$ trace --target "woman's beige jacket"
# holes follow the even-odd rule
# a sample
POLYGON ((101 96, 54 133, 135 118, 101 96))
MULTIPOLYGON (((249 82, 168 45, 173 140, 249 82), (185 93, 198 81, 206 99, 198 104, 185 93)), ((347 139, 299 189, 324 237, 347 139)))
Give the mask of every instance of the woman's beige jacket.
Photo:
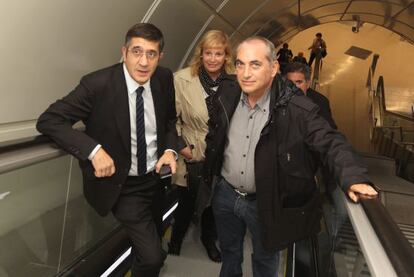
MULTIPOLYGON (((205 141, 205 137, 208 131, 208 113, 205 98, 205 93, 198 76, 191 76, 191 69, 187 67, 175 73, 174 78, 177 116, 178 120, 176 125, 178 134, 184 141, 187 146, 194 145, 194 149, 192 149, 193 161, 204 161, 204 153, 206 146, 205 141)), ((186 168, 183 156, 179 155, 177 172, 173 177, 173 183, 182 186, 186 186, 186 168)))

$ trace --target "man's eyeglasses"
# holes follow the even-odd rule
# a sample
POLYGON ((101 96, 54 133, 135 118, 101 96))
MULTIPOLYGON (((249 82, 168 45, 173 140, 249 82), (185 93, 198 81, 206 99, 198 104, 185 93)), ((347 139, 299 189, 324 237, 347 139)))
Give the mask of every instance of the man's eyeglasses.
POLYGON ((134 47, 128 50, 128 51, 132 53, 134 57, 139 58, 140 58, 145 54, 147 59, 152 61, 152 60, 156 59, 159 55, 157 51, 153 50, 145 51, 141 48, 139 47, 134 47))

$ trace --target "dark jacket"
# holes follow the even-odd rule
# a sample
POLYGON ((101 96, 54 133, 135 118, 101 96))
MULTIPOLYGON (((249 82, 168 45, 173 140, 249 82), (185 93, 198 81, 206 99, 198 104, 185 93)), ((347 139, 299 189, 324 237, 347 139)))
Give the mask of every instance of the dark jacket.
POLYGON ((306 96, 312 100, 319 108, 319 115, 328 121, 328 122, 332 128, 337 129, 337 125, 336 125, 334 120, 332 117, 329 101, 324 95, 310 88, 306 91, 306 96))
POLYGON ((307 65, 307 61, 305 57, 301 56, 303 57, 299 56, 295 56, 292 61, 295 62, 297 62, 302 63, 307 65))
MULTIPOLYGON (((261 136, 255 150, 255 176, 259 222, 262 226, 262 242, 264 247, 269 250, 283 249, 291 243, 304 238, 319 231, 321 212, 319 196, 314 177, 319 162, 326 162, 330 167, 341 187, 345 192, 353 183, 369 183, 366 169, 362 164, 351 146, 340 133, 330 127, 328 123, 318 115, 318 107, 307 98, 292 82, 276 77, 272 85, 270 105, 271 112, 268 120, 261 132, 261 136)), ((223 81, 218 91, 215 103, 217 110, 214 117, 209 118, 209 132, 206 138, 207 145, 204 172, 204 179, 206 183, 210 183, 213 175, 220 175, 227 134, 231 118, 240 99, 241 91, 235 79, 223 81)))
MULTIPOLYGON (((83 77, 77 87, 70 93, 62 99, 52 104, 38 119, 37 128, 40 132, 51 137, 56 143, 68 152, 78 158, 83 175, 84 189, 84 194, 89 203, 95 208, 100 215, 106 215, 112 208, 119 196, 122 187, 128 175, 131 165, 131 149, 130 120, 127 88, 122 63, 88 74, 83 77), (116 171, 112 177, 95 178, 93 164, 88 160, 88 156, 99 142, 103 148, 114 160, 116 171), (82 120, 86 127, 85 132, 81 132, 72 128, 73 123, 82 120)), ((176 116, 173 77, 171 71, 165 68, 158 67, 151 78, 150 84, 155 108, 157 135, 157 152, 159 158, 167 148, 177 150, 176 116)))

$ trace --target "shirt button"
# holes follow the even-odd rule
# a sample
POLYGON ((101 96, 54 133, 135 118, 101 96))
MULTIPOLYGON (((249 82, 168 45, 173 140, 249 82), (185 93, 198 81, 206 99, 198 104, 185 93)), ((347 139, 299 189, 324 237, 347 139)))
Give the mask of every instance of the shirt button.
POLYGON ((243 157, 246 157, 246 154, 243 154, 243 157))
POLYGON ((241 174, 244 174, 243 170, 242 172, 241 170, 241 174))
POLYGON ((250 116, 250 120, 251 119, 254 117, 250 116))
POLYGON ((248 134, 246 137, 247 138, 249 138, 248 134))

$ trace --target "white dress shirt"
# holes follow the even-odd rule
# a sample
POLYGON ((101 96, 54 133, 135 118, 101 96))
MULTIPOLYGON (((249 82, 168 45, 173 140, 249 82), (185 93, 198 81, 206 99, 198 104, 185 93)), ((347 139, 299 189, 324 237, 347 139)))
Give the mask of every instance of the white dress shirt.
MULTIPOLYGON (((136 122, 136 91, 139 86, 143 86, 144 88, 142 95, 144 102, 144 112, 145 132, 145 136, 147 148, 147 172, 154 170, 157 162, 157 133, 155 111, 151 89, 149 80, 143 85, 138 84, 129 74, 129 73, 124 63, 123 65, 123 69, 127 87, 129 107, 131 136, 131 166, 128 176, 138 176, 137 145, 136 122)), ((99 143, 89 155, 87 159, 92 160, 97 152, 102 147, 99 143)), ((167 149, 164 151, 170 151, 174 153, 176 160, 178 155, 173 149, 167 149)))
MULTIPOLYGON (((154 170, 157 159, 157 139, 156 124, 155 111, 150 84, 150 79, 143 85, 144 89, 142 95, 144 102, 145 136, 147 148, 147 172, 154 170)), ((136 122, 136 90, 140 85, 129 74, 124 63, 123 68, 128 92, 131 134, 131 167, 129 172, 129 176, 138 176, 137 152, 137 145, 136 122)))

